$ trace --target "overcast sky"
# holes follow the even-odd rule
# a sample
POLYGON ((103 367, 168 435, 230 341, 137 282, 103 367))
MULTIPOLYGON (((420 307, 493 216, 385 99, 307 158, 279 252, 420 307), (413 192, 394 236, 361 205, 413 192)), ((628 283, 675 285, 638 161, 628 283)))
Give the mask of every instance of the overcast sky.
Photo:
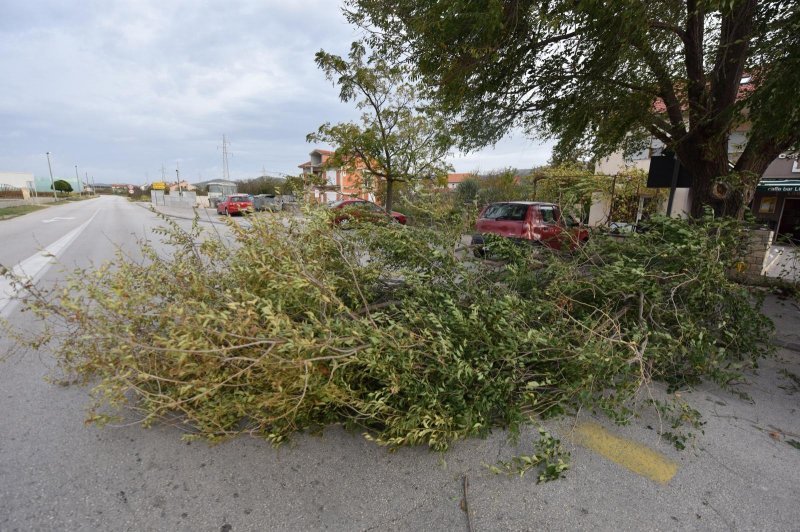
MULTIPOLYGON (((3 0, 0 21, 0 55, 3 59, 3 75, 0 81, 0 171, 30 172, 42 177, 48 174, 45 152, 51 151, 55 176, 87 172, 99 182, 125 182, 139 184, 160 179, 162 163, 173 181, 177 163, 183 177, 191 182, 222 177, 222 134, 230 140, 230 172, 233 179, 256 177, 264 170, 295 175, 314 147, 305 142, 305 136, 323 123, 356 119, 353 105, 339 102, 337 89, 327 82, 312 60, 319 49, 344 55, 357 34, 346 24, 334 0, 236 0, 213 2, 194 0, 83 0, 74 3, 61 0, 3 0)), ((456 172, 486 171, 508 167, 526 168, 547 162, 551 149, 518 135, 482 152, 452 157, 456 172)))

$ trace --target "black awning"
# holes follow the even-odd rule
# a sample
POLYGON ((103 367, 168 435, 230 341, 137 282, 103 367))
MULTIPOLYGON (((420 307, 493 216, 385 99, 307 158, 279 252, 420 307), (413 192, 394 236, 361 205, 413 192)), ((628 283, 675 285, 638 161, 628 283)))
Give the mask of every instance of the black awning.
POLYGON ((758 184, 756 190, 759 192, 800 192, 800 179, 796 179, 788 178, 784 179, 778 178, 770 178, 768 179, 762 179, 758 184))

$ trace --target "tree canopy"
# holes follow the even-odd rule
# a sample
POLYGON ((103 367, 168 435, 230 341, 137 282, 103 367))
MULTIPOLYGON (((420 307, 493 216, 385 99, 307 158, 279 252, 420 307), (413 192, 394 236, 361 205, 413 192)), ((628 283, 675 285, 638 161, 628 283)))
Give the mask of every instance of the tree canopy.
POLYGON ((717 209, 731 214, 740 211, 763 171, 778 154, 793 147, 800 139, 800 8, 796 1, 718 0, 670 0, 606 2, 507 0, 473 1, 461 0, 348 0, 345 10, 350 21, 367 29, 368 42, 388 56, 414 68, 442 110, 455 118, 461 147, 474 148, 495 142, 515 126, 537 136, 557 139, 556 156, 584 153, 599 158, 621 149, 630 153, 642 149, 653 136, 675 151, 684 166, 693 174, 693 212, 698 215, 704 203, 714 203, 710 189, 720 180, 736 192, 717 209), (747 141, 733 167, 729 164, 728 141, 731 130, 747 130, 747 141))
POLYGON ((56 191, 63 192, 72 192, 73 190, 72 186, 68 181, 61 179, 55 181, 53 185, 51 185, 51 189, 55 188, 56 191))
POLYGON ((385 183, 385 208, 391 210, 393 186, 397 182, 412 182, 423 178, 436 179, 449 170, 449 166, 444 160, 450 148, 447 130, 440 118, 422 113, 416 87, 408 78, 408 72, 403 68, 391 65, 378 56, 368 54, 366 48, 354 42, 347 59, 321 51, 316 54, 316 63, 325 73, 327 78, 340 86, 340 99, 345 102, 355 100, 359 109, 363 111, 360 123, 351 122, 335 124, 325 123, 317 131, 306 136, 309 142, 321 142, 335 146, 335 151, 328 161, 328 166, 345 168, 361 174, 364 188, 373 189, 381 182, 385 183))

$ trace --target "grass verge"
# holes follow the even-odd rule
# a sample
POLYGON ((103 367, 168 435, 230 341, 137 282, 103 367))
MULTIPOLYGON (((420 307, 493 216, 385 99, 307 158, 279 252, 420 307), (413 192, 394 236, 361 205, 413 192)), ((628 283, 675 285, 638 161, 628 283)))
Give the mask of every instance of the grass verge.
POLYGON ((18 206, 4 207, 0 208, 0 220, 10 219, 15 217, 20 216, 39 210, 46 208, 46 206, 38 205, 20 205, 18 206))

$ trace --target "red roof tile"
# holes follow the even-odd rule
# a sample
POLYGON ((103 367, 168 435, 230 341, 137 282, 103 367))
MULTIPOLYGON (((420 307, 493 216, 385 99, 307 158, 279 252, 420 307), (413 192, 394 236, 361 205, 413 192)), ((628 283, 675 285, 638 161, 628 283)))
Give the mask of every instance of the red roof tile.
POLYGON ((473 174, 470 173, 449 173, 447 177, 447 183, 458 183, 462 182, 473 174))

